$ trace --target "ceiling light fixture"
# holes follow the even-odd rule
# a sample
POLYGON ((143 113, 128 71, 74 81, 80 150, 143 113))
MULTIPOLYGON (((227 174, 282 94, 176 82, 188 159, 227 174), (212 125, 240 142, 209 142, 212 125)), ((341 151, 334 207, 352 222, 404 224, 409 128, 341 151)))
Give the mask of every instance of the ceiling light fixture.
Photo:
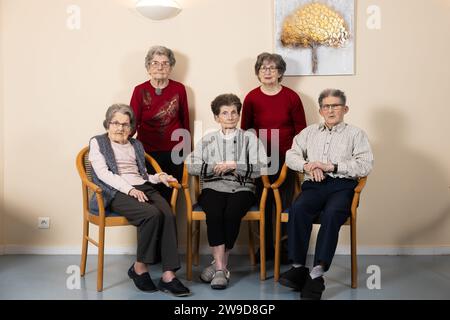
POLYGON ((173 0, 141 0, 136 3, 136 10, 146 17, 155 20, 161 20, 173 17, 177 15, 181 11, 181 7, 173 0))

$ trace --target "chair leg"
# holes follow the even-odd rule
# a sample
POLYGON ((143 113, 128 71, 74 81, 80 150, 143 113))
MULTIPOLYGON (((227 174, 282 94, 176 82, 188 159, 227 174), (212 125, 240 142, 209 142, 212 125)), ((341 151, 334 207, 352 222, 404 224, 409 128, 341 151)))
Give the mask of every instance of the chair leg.
POLYGON ((265 249, 265 230, 264 215, 260 221, 260 280, 262 281, 266 280, 266 270, 265 249))
POLYGON ((357 266, 357 257, 356 230, 356 219, 352 219, 351 222, 350 230, 351 234, 351 288, 355 289, 357 286, 358 279, 357 278, 358 273, 357 266))
POLYGON ((98 245, 99 243, 98 250, 98 260, 97 281, 97 291, 102 293, 103 289, 103 281, 104 261, 104 247, 105 229, 105 225, 103 224, 104 225, 99 225, 99 238, 98 245))
POLYGON ((276 224, 275 241, 275 247, 274 268, 274 280, 276 283, 279 279, 280 271, 280 255, 281 247, 280 249, 281 243, 281 220, 278 215, 277 218, 276 224))
POLYGON ((249 220, 248 222, 248 226, 249 244, 249 248, 250 262, 252 266, 254 266, 256 265, 255 252, 254 235, 253 234, 252 221, 249 220))
POLYGON ((84 276, 85 274, 87 258, 88 241, 89 231, 89 222, 87 219, 83 218, 83 232, 82 245, 82 249, 80 267, 80 276, 84 276))
POLYGON ((199 264, 199 254, 200 234, 200 227, 201 229, 200 221, 196 220, 195 222, 194 220, 194 226, 195 232, 194 230, 195 245, 194 264, 196 266, 200 265, 199 264))
POLYGON ((187 223, 187 239, 186 260, 186 272, 187 280, 190 281, 192 280, 192 230, 192 221, 191 221, 188 216, 187 223))

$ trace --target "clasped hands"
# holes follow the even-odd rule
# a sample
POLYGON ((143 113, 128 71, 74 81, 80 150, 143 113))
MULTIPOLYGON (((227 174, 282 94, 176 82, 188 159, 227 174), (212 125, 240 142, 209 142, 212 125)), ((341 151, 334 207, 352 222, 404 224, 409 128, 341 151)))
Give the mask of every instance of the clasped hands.
POLYGON ((229 172, 236 170, 237 166, 237 165, 236 161, 223 161, 225 162, 216 163, 216 164, 213 169, 214 174, 218 175, 222 175, 229 172))
MULTIPOLYGON (((136 198, 139 202, 146 202, 149 200, 145 193, 135 188, 134 188, 130 190, 128 194, 132 197, 136 198)), ((158 178, 159 178, 161 183, 162 183, 168 187, 170 186, 169 183, 172 182, 177 182, 177 179, 170 175, 164 172, 162 172, 158 174, 158 178)))
POLYGON ((325 178, 325 172, 332 172, 334 169, 334 165, 331 163, 324 163, 317 161, 315 162, 309 162, 304 165, 304 171, 310 174, 312 178, 313 181, 318 182, 323 181, 325 178))

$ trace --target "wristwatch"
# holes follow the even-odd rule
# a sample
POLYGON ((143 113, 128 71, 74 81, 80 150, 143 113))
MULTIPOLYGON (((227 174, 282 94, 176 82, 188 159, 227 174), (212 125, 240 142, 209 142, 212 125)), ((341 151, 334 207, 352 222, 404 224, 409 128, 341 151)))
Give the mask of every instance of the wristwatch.
POLYGON ((333 164, 334 168, 332 173, 335 174, 337 173, 338 169, 338 165, 337 164, 333 164))

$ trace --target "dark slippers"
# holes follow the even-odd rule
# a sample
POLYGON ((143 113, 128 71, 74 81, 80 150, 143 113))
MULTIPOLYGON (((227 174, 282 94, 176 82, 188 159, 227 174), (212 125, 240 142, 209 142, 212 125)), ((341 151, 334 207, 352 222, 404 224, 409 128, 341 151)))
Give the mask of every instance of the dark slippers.
POLYGON ((161 278, 158 284, 158 289, 163 292, 172 294, 173 295, 177 297, 182 297, 191 295, 191 294, 190 290, 181 283, 178 278, 174 278, 169 282, 164 282, 161 278))
POLYGON ((149 292, 154 292, 158 290, 152 280, 148 272, 146 272, 140 275, 137 274, 134 269, 134 264, 129 268, 128 273, 128 275, 133 281, 136 287, 142 291, 149 292))
POLYGON ((306 279, 306 282, 301 292, 300 296, 302 300, 320 300, 323 292, 325 290, 325 286, 323 277, 318 277, 312 280, 309 274, 306 279))
POLYGON ((309 269, 303 266, 297 268, 293 267, 289 270, 280 275, 279 282, 282 285, 293 289, 297 291, 301 291, 303 288, 309 275, 309 269))

